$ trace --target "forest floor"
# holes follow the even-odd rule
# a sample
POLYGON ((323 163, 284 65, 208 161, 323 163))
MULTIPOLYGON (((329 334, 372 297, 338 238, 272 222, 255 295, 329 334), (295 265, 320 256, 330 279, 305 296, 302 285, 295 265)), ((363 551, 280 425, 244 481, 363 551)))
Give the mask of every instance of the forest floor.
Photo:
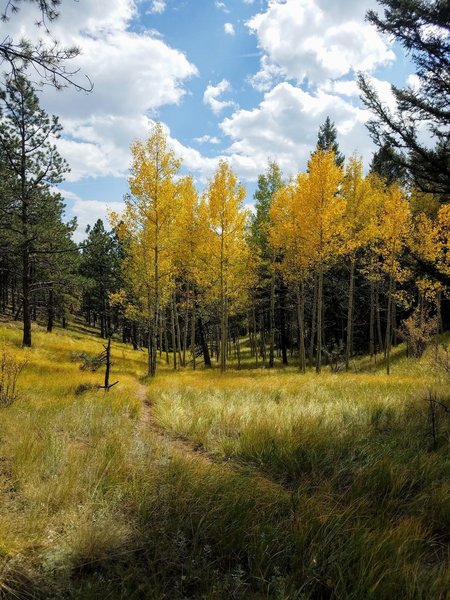
POLYGON ((429 403, 430 396, 449 406, 449 381, 436 363, 432 348, 419 360, 405 357, 405 347, 394 348, 391 375, 385 375, 383 361, 374 366, 368 358, 355 359, 349 372, 299 373, 295 367, 256 370, 248 358, 222 375, 217 369, 182 369, 176 372, 161 359, 156 379, 145 378, 146 354, 114 341, 112 379, 120 382, 107 393, 100 389, 104 372, 80 371, 81 353, 99 354, 103 343, 95 332, 79 325, 49 334, 35 326, 33 349, 21 350, 19 325, 0 322, 0 350, 27 363, 18 382, 19 398, 11 405, 0 409, 0 598, 141 599, 369 599, 446 599, 450 595, 450 414, 439 404, 429 403))

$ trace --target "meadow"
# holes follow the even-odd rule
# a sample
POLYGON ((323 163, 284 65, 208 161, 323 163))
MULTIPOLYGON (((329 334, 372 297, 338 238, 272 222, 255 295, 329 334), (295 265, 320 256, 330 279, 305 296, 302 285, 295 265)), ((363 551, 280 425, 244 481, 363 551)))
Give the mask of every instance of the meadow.
POLYGON ((429 392, 448 405, 448 380, 433 359, 433 348, 421 360, 406 358, 403 345, 393 349, 391 375, 387 377, 382 360, 375 367, 366 357, 355 360, 349 373, 300 374, 296 367, 257 370, 244 360, 241 370, 173 370, 162 359, 156 379, 146 379, 146 353, 113 341, 112 379, 120 382, 107 393, 94 387, 102 382, 102 372, 80 371, 80 353, 101 353, 102 342, 94 331, 79 324, 49 334, 37 327, 33 332, 34 347, 26 352, 20 348, 20 330, 15 323, 0 323, 0 345, 28 362, 18 383, 19 397, 11 406, 0 408, 0 598, 141 599, 362 599, 449 599, 450 487, 450 416, 441 405, 430 407, 429 392), (433 408, 434 436, 430 417, 433 408))

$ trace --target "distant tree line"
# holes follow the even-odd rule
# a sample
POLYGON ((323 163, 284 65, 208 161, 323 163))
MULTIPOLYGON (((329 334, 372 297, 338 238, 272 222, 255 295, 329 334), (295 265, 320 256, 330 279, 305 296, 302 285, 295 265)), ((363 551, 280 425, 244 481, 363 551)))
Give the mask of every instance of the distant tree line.
MULTIPOLYGON (((240 367, 244 341, 255 366, 296 363, 302 372, 308 367, 320 372, 324 363, 348 369, 353 355, 367 352, 374 360, 383 355, 389 373, 391 347, 412 328, 437 334, 448 325, 448 295, 450 280, 450 216, 447 183, 450 148, 447 105, 448 65, 448 16, 437 3, 385 1, 385 19, 370 12, 369 17, 380 30, 395 34, 413 55, 420 84, 417 90, 395 90, 397 113, 386 110, 365 78, 359 78, 364 100, 377 118, 369 127, 379 147, 365 176, 360 157, 345 158, 339 150, 336 127, 329 116, 321 127, 306 170, 286 181, 277 162, 272 160, 258 179, 254 215, 244 208, 245 191, 227 162, 222 160, 202 194, 198 194, 191 176, 180 177, 181 162, 170 147, 162 125, 157 123, 146 140, 133 142, 128 195, 123 214, 111 214, 111 232, 99 221, 87 229, 87 238, 79 248, 72 239, 77 221, 65 221, 63 200, 55 190, 68 168, 54 145, 61 129, 56 117, 49 117, 40 106, 36 89, 25 76, 28 59, 10 54, 11 72, 4 77, 0 98, 0 314, 23 322, 23 346, 32 344, 32 321, 41 322, 50 333, 56 321, 66 327, 69 316, 81 317, 104 338, 119 334, 123 341, 147 350, 149 375, 156 375, 158 359, 179 367, 218 364, 223 372, 231 361, 240 367), (429 128, 431 142, 426 148, 418 143, 420 123, 429 128), (405 114, 416 116, 408 124, 405 114)), ((41 3, 43 15, 52 15, 59 2, 41 3)))

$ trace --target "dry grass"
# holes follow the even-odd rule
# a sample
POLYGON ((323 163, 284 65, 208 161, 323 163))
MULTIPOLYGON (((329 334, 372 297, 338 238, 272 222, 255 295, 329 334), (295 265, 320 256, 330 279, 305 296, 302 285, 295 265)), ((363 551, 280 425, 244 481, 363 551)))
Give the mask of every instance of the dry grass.
MULTIPOLYGON (((194 452, 154 434, 142 417, 142 389, 146 355, 113 343, 113 377, 121 382, 107 394, 92 387, 102 382, 102 373, 81 372, 73 353, 102 351, 101 341, 90 332, 74 329, 50 334, 35 330, 35 347, 28 352, 29 363, 19 382, 20 397, 12 406, 1 409, 0 464, 0 598, 192 598, 309 599, 446 598, 450 588, 449 559, 450 506, 448 420, 440 415, 438 448, 432 447, 426 399, 430 387, 443 397, 445 381, 427 358, 408 362, 398 349, 391 378, 362 359, 355 366, 358 372, 301 376, 294 369, 230 371, 222 377, 217 371, 182 371, 175 374, 163 366, 157 379, 146 383, 153 418, 166 430, 214 453, 220 463, 197 459, 194 452)), ((21 357, 20 333, 13 323, 0 328, 0 340, 21 357)))

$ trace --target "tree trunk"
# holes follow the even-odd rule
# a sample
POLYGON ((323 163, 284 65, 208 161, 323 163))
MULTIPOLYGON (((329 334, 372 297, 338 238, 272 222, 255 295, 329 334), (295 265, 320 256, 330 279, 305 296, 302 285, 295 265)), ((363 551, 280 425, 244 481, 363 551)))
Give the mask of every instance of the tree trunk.
POLYGON ((374 287, 374 282, 370 279, 370 306, 369 329, 369 353, 371 358, 374 358, 375 354, 375 333, 374 329, 375 319, 375 310, 374 287))
POLYGON ((254 346, 255 358, 256 368, 258 368, 258 341, 256 320, 256 316, 254 300, 253 299, 252 306, 252 322, 253 326, 254 346))
POLYGON ((273 368, 274 364, 274 349, 275 327, 275 272, 274 270, 271 277, 270 292, 270 301, 269 324, 269 368, 273 368))
POLYGON ((388 298, 387 310, 386 325, 385 347, 386 365, 386 372, 388 376, 390 373, 390 354, 392 338, 392 291, 393 281, 392 276, 389 277, 388 298))
POLYGON ((224 297, 222 303, 221 327, 220 350, 220 369, 222 373, 226 370, 226 366, 228 346, 228 305, 226 297, 224 297))
POLYGON ((317 300, 318 282, 317 273, 314 279, 313 304, 312 308, 311 327, 311 333, 309 351, 309 367, 312 368, 313 364, 314 352, 314 348, 316 333, 317 306, 317 300))
POLYGON ((212 367, 210 354, 207 342, 205 338, 204 330, 202 321, 199 316, 197 320, 198 331, 204 359, 205 366, 210 368, 212 367))
POLYGON ((287 289, 285 283, 281 281, 280 288, 280 331, 280 344, 282 363, 284 366, 288 366, 288 359, 287 355, 289 339, 288 334, 287 322, 286 315, 286 309, 287 301, 286 297, 287 293, 287 289))
POLYGON ((191 326, 191 353, 192 357, 193 369, 194 371, 196 368, 196 339, 195 335, 196 331, 195 322, 196 322, 195 297, 195 293, 193 294, 192 303, 191 326))
POLYGON ((381 326, 381 320, 379 296, 379 286, 377 282, 375 293, 375 297, 376 319, 377 326, 378 346, 380 352, 385 352, 385 345, 383 341, 382 331, 381 326))
POLYGON ((188 343, 189 318, 190 293, 190 286, 188 281, 187 288, 186 301, 186 305, 184 313, 183 336, 183 343, 182 364, 184 368, 186 365, 186 354, 188 343))
POLYGON ((318 374, 321 372, 322 364, 322 351, 323 329, 323 268, 321 264, 319 268, 318 279, 317 306, 317 344, 316 367, 316 371, 318 374))
POLYGON ((298 284, 296 289, 297 293, 297 309, 298 325, 299 333, 298 331, 299 343, 299 365, 300 371, 304 373, 306 370, 305 350, 304 329, 304 285, 302 280, 299 285, 298 284))
POLYGON ((47 322, 47 332, 51 333, 53 329, 54 321, 54 293, 52 285, 49 290, 48 298, 47 317, 48 315, 47 322))
POLYGON ((172 298, 171 309, 171 321, 172 339, 172 343, 173 365, 173 369, 176 370, 177 368, 177 359, 176 336, 175 322, 174 303, 172 298))
POLYGON ((23 271, 22 276, 22 293, 23 297, 22 300, 23 322, 23 338, 22 345, 25 347, 31 347, 32 343, 31 330, 31 318, 30 295, 30 288, 29 257, 28 243, 23 247, 22 256, 22 267, 23 271))
POLYGON ((354 297, 355 275, 355 265, 356 261, 354 255, 351 258, 350 270, 349 291, 348 303, 347 326, 346 346, 345 363, 345 367, 347 372, 349 369, 349 365, 350 357, 352 349, 353 335, 353 311, 354 297))
POLYGON ((176 332, 177 345, 178 353, 178 362, 179 366, 184 366, 183 364, 181 350, 181 335, 179 319, 177 307, 176 302, 176 298, 175 293, 174 291, 173 298, 174 314, 175 318, 176 332))
POLYGON ((132 339, 133 350, 138 350, 138 338, 137 325, 135 321, 132 321, 131 337, 132 339))

